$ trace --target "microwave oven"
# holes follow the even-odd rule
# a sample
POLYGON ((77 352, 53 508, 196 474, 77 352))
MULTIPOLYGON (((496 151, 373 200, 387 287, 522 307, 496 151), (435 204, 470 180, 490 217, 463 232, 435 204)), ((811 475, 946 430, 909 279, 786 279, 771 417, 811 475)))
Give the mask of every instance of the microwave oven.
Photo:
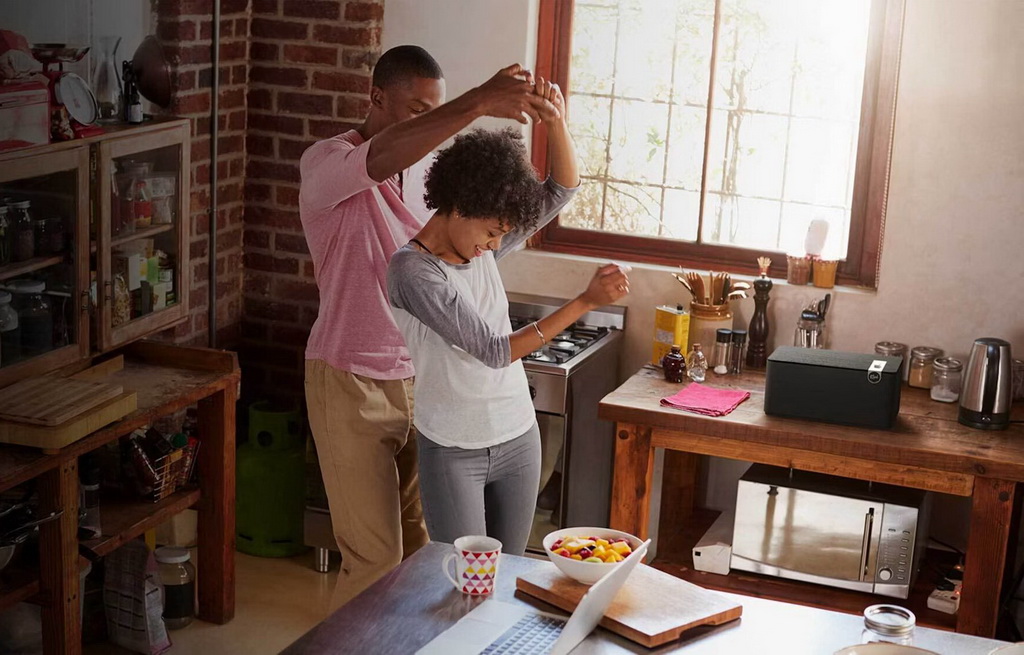
POLYGON ((924 491, 754 463, 739 480, 730 568, 762 574, 900 598, 908 597, 926 546, 931 496, 924 491))

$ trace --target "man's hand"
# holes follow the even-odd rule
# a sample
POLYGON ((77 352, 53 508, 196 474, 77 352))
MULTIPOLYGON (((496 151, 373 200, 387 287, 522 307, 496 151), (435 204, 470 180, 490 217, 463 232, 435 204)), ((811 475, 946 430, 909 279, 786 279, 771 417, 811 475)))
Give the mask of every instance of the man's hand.
POLYGON ((540 119, 545 122, 551 122, 565 119, 565 101, 558 85, 542 77, 538 77, 534 87, 534 94, 548 101, 554 109, 554 112, 548 111, 540 111, 540 119))
POLYGON ((558 113, 551 101, 535 93, 532 73, 524 69, 517 63, 500 70, 485 83, 467 92, 474 104, 477 113, 482 116, 514 119, 523 124, 528 124, 527 115, 535 121, 542 120, 542 114, 558 113))

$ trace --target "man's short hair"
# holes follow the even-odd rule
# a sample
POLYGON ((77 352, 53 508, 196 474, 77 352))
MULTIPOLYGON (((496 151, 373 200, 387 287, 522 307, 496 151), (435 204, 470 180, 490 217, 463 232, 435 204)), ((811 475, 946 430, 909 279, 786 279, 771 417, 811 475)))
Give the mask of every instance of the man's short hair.
POLYGON ((414 78, 441 79, 443 75, 440 65, 426 50, 421 47, 413 45, 403 45, 391 48, 380 57, 373 70, 372 83, 375 87, 386 88, 397 83, 403 83, 414 78))

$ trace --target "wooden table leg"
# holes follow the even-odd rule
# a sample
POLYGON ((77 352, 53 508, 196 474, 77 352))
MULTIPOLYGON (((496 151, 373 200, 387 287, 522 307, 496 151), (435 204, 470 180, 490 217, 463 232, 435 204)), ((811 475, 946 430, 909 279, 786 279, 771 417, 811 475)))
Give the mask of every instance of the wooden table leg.
POLYGON ((1004 574, 1016 485, 1015 482, 977 477, 974 488, 961 603, 957 620, 957 632, 994 638, 998 619, 999 604, 1004 574))
POLYGON ((654 458, 654 451, 651 445, 651 428, 622 422, 616 425, 615 454, 610 517, 610 527, 633 534, 642 539, 647 539, 649 528, 649 514, 654 458))
POLYGON ((80 581, 77 531, 78 527, 79 485, 77 470, 77 459, 73 458, 40 476, 38 489, 40 515, 44 516, 62 508, 63 514, 57 519, 39 527, 40 569, 40 595, 43 600, 42 609, 43 650, 46 655, 81 654, 82 647, 79 605, 80 581))
POLYGON ((199 451, 199 467, 201 498, 198 507, 197 546, 198 617, 220 625, 233 619, 235 608, 235 418, 236 386, 230 383, 227 388, 198 402, 198 427, 201 444, 199 451))

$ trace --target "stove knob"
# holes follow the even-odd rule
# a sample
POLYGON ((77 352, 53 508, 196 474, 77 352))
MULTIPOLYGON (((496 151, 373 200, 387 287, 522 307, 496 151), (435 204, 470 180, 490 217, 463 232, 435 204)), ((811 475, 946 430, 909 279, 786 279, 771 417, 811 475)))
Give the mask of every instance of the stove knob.
POLYGON ((535 387, 531 385, 530 384, 529 388, 531 399, 531 400, 535 400, 536 399, 537 391, 535 387))
POLYGON ((892 578, 893 574, 892 570, 888 567, 884 567, 878 571, 878 578, 882 581, 888 581, 892 578))

